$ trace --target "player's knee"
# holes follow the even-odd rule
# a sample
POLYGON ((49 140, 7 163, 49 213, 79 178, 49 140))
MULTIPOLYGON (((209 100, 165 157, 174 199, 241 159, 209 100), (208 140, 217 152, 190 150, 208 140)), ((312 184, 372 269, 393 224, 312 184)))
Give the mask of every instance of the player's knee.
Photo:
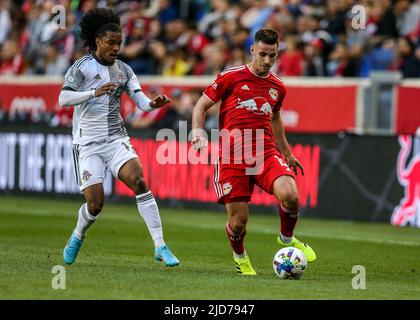
POLYGON ((243 232, 246 228, 247 220, 246 218, 242 218, 236 217, 238 218, 232 219, 229 222, 229 223, 234 233, 239 234, 243 232))
POLYGON ((104 204, 103 201, 92 201, 88 202, 88 210, 90 214, 95 216, 99 214, 100 213, 102 209, 104 204))
POLYGON ((290 192, 292 193, 287 194, 284 201, 283 200, 283 204, 286 208, 293 209, 298 209, 299 207, 300 201, 299 194, 294 192, 290 192))

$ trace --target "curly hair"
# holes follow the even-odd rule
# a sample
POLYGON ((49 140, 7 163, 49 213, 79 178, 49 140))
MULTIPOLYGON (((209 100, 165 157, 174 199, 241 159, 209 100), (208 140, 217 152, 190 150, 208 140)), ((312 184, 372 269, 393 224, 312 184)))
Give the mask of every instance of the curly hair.
POLYGON ((81 31, 80 36, 83 42, 83 47, 87 48, 91 52, 96 50, 96 37, 99 37, 103 35, 108 31, 115 32, 121 32, 120 21, 120 17, 113 12, 113 11, 109 9, 102 8, 100 9, 93 9, 88 11, 82 18, 79 24, 81 31))

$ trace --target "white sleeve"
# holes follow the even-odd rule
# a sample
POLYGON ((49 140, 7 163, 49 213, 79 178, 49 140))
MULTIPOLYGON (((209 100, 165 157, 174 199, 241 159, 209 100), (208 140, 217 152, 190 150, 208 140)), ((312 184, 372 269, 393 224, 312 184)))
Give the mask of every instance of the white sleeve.
POLYGON ((68 106, 75 106, 81 104, 86 101, 94 97, 95 97, 95 90, 93 89, 94 90, 79 92, 80 91, 63 90, 60 92, 59 99, 59 104, 61 107, 68 106))
POLYGON ((139 109, 143 111, 150 111, 155 109, 150 106, 150 103, 151 99, 147 97, 141 89, 140 83, 134 73, 133 74, 132 72, 131 77, 127 83, 126 87, 126 91, 131 98, 136 104, 139 109))
POLYGON ((150 106, 151 99, 150 99, 141 91, 136 91, 131 98, 135 102, 137 106, 140 110, 148 112, 153 110, 155 109, 150 106))

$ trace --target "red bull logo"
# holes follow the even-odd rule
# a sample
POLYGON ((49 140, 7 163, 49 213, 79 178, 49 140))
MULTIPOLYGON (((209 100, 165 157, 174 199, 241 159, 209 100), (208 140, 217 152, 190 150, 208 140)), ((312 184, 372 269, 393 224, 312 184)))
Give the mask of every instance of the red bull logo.
POLYGON ((413 150, 413 155, 410 161, 407 162, 409 155, 412 150, 412 137, 408 135, 401 135, 399 138, 399 142, 401 146, 397 161, 397 175, 399 182, 404 189, 404 195, 399 204, 394 210, 392 214, 391 221, 391 225, 401 226, 412 225, 410 226, 420 227, 420 150, 413 150))

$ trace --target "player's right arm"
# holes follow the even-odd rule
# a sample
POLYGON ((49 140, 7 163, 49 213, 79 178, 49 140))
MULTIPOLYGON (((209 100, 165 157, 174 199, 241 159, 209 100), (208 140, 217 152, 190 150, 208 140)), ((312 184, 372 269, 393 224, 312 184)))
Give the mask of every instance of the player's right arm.
POLYGON ((207 146, 207 135, 204 129, 205 120, 205 116, 208 110, 216 103, 226 95, 226 91, 228 80, 226 73, 222 72, 217 76, 216 80, 209 85, 205 90, 200 98, 197 102, 193 109, 192 120, 192 143, 194 147, 197 151, 200 151, 207 146))
POLYGON ((197 102, 193 109, 192 118, 192 143, 194 147, 197 151, 201 151, 203 149, 207 146, 207 141, 205 131, 204 132, 205 115, 209 109, 213 106, 214 102, 204 94, 203 94, 197 102))
POLYGON ((85 78, 85 77, 80 69, 74 65, 69 68, 64 78, 64 83, 59 96, 59 105, 62 107, 69 106, 73 106, 81 104, 95 97, 101 96, 105 94, 111 95, 115 93, 116 87, 115 83, 107 83, 99 88, 86 91, 80 91, 80 88, 85 78))

